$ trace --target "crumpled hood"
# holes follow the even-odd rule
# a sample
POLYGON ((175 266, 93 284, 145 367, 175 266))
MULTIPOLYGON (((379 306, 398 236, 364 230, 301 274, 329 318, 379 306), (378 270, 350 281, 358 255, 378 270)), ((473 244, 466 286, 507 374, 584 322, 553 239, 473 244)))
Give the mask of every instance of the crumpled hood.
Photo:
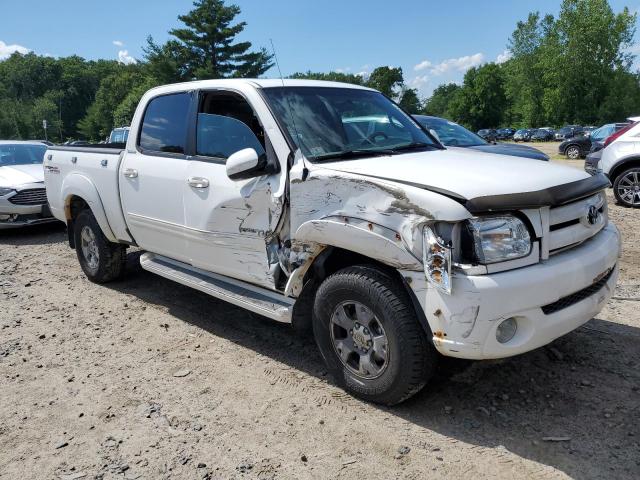
POLYGON ((26 184, 44 182, 44 172, 42 164, 28 164, 24 165, 0 166, 0 187, 15 187, 26 184))
POLYGON ((400 155, 375 157, 370 158, 323 163, 317 166, 334 170, 391 180, 416 185, 438 192, 449 193, 468 200, 480 197, 540 191, 552 187, 582 180, 591 177, 585 172, 575 168, 537 160, 485 153, 475 150, 451 147, 444 150, 418 152, 400 155))

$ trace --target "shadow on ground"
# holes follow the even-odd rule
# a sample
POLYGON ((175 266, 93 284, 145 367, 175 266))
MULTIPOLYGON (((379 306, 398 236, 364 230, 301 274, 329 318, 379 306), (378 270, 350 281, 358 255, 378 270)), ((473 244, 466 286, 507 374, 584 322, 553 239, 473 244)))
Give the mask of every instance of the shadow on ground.
POLYGON ((53 243, 57 243, 66 239, 66 227, 64 223, 60 222, 49 223, 36 225, 26 227, 7 229, 0 229, 0 246, 5 245, 43 245, 53 243))
MULTIPOLYGON (((506 360, 474 363, 468 370, 448 380, 432 384, 408 402, 385 411, 419 426, 470 444, 486 447, 502 446, 517 455, 558 469, 573 477, 606 478, 637 477, 640 467, 640 329, 606 321, 596 319, 545 348, 506 360)), ((137 253, 129 253, 127 281, 108 285, 112 289, 136 296, 144 301, 167 308, 176 318, 314 376, 325 379, 325 372, 312 340, 296 335, 289 326, 255 316, 241 309, 144 271, 139 266, 137 253)))

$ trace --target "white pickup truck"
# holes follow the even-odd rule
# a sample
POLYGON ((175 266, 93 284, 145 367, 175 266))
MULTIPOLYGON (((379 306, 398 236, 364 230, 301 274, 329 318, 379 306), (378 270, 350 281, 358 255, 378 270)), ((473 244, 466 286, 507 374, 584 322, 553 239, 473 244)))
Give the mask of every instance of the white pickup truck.
POLYGON ((126 145, 119 148, 51 147, 45 155, 46 187, 52 213, 68 225, 69 240, 88 279, 99 283, 117 279, 124 273, 126 247, 137 246, 145 251, 140 260, 144 269, 270 318, 313 331, 320 353, 337 383, 366 400, 392 405, 419 391, 433 374, 440 356, 468 359, 491 359, 516 355, 546 344, 585 323, 603 308, 616 286, 620 245, 619 231, 608 220, 605 177, 552 163, 445 147, 400 108, 377 91, 347 84, 294 80, 235 80, 198 81, 152 89, 143 97, 134 116, 126 145))

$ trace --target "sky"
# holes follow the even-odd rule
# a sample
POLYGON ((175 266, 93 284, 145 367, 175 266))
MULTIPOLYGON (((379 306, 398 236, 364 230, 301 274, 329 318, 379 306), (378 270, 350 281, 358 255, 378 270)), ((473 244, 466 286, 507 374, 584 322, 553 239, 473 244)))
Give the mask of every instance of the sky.
MULTIPOLYGON (((342 71, 348 73, 370 73, 374 67, 385 65, 402 67, 406 83, 426 98, 439 84, 461 81, 467 69, 483 63, 508 60, 507 42, 518 21, 525 19, 531 10, 557 15, 561 0, 522 1, 518 0, 460 0, 454 1, 408 0, 391 2, 387 0, 234 0, 243 12, 236 19, 247 22, 247 27, 237 40, 250 41, 255 48, 264 47, 270 50, 273 39, 283 76, 300 71, 342 71)), ((158 43, 169 39, 168 31, 180 25, 177 16, 190 11, 192 0, 139 0, 99 2, 92 0, 0 0, 0 61, 13 51, 28 52, 57 57, 75 54, 88 59, 117 59, 122 62, 133 62, 142 58, 147 36, 151 35, 158 43)), ((616 13, 627 6, 633 11, 640 11, 640 0, 609 0, 616 13)), ((264 76, 279 77, 277 69, 273 68, 264 76)))

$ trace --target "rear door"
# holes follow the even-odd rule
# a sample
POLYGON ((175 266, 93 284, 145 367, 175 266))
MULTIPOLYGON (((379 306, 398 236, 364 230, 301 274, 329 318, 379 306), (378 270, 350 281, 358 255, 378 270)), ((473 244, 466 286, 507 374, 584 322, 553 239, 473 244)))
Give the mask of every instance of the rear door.
POLYGON ((189 260, 184 233, 185 222, 183 196, 187 177, 187 158, 185 153, 193 92, 181 92, 156 97, 150 100, 145 111, 136 145, 136 151, 127 150, 121 166, 119 183, 122 205, 128 226, 135 241, 143 249, 185 262, 189 260))

